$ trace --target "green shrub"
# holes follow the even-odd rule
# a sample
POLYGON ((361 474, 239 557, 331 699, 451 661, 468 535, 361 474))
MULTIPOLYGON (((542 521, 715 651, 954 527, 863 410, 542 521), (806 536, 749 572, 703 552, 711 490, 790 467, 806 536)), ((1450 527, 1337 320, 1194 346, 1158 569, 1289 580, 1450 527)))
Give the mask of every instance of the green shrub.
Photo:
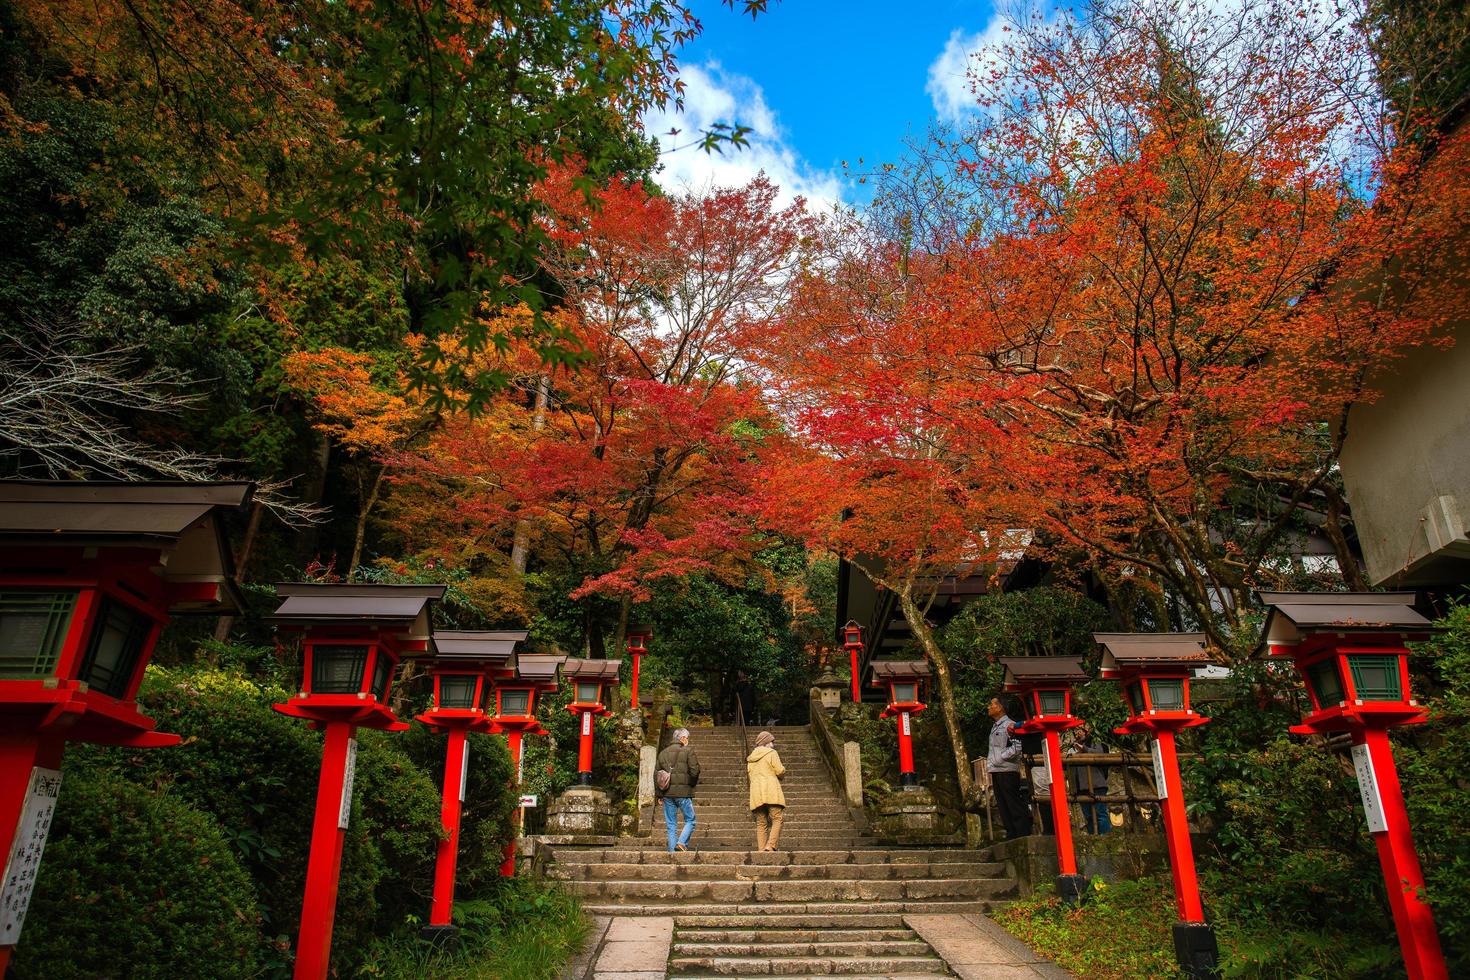
POLYGON ((123 975, 139 980, 186 977, 243 978, 257 975, 257 914, 252 887, 215 820, 174 796, 133 784, 92 765, 83 754, 67 760, 63 789, 15 964, 18 977, 51 980, 123 975))
POLYGON ((465 980, 554 980, 569 957, 578 949, 586 933, 586 921, 575 900, 560 890, 542 883, 520 879, 499 879, 478 899, 456 901, 454 920, 460 928, 457 947, 435 947, 419 939, 416 922, 407 922, 392 934, 373 942, 357 976, 401 980, 456 977, 465 980))
MULTIPOLYGON (((498 886, 503 846, 511 839, 511 819, 518 796, 513 784, 514 775, 505 736, 470 733, 468 737, 470 765, 462 814, 457 880, 457 895, 475 895, 487 887, 498 886)), ((417 724, 397 738, 406 754, 428 775, 435 786, 442 787, 448 735, 431 731, 427 726, 417 724)))

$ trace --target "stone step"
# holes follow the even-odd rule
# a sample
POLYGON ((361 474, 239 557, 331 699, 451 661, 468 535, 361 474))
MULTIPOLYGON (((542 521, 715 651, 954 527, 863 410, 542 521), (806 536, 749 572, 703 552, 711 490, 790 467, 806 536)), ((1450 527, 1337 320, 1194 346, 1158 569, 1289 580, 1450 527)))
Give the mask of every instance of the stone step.
MULTIPOLYGON (((934 972, 932 973, 912 973, 904 974, 905 980, 953 980, 954 974, 934 972)), ((704 973, 677 973, 669 975, 680 980, 726 980, 724 975, 704 973)), ((891 980, 889 974, 846 974, 847 980, 891 980)), ((822 980, 831 975, 798 974, 781 974, 787 980, 822 980)))
POLYGON ((667 903, 653 902, 639 906, 584 902, 583 909, 588 915, 673 917, 678 928, 818 928, 822 929, 903 928, 903 914, 985 914, 997 903, 975 899, 890 902, 836 903, 798 902, 751 904, 704 902, 667 903))
POLYGON ((832 879, 893 880, 977 878, 1001 878, 1006 871, 1003 863, 980 864, 958 863, 949 864, 783 865, 757 864, 715 864, 691 865, 646 863, 632 864, 560 864, 547 867, 546 876, 562 880, 611 880, 615 881, 734 880, 828 880, 832 879))
POLYGON ((802 957, 921 957, 932 954, 927 944, 916 938, 885 941, 876 940, 793 942, 782 943, 761 941, 744 943, 723 941, 699 942, 688 941, 676 934, 672 948, 673 958, 698 957, 756 957, 761 956, 784 959, 802 957))
POLYGON ((968 850, 957 848, 871 849, 836 849, 806 850, 784 849, 772 852, 740 851, 668 853, 640 847, 579 848, 566 845, 556 845, 550 849, 555 862, 577 863, 738 864, 744 863, 781 865, 794 864, 862 864, 993 863, 994 855, 990 849, 968 850))
POLYGON ((893 942, 911 939, 915 935, 910 928, 884 928, 846 930, 820 929, 680 929, 676 934, 678 941, 694 943, 800 943, 823 942, 839 943, 854 942, 893 942))
MULTIPOLYGON (((797 973, 816 976, 849 975, 907 976, 912 975, 943 975, 944 965, 936 956, 882 958, 860 957, 802 957, 779 960, 782 976, 797 973)), ((771 975, 774 971, 771 959, 756 957, 672 957, 669 962, 670 976, 712 975, 721 977, 771 975)))
POLYGON ((603 904, 629 905, 649 900, 681 900, 732 903, 915 901, 942 899, 999 898, 1015 891, 1014 881, 1003 878, 965 878, 881 880, 847 878, 843 879, 779 880, 718 880, 710 879, 650 881, 569 880, 565 886, 571 894, 603 904))

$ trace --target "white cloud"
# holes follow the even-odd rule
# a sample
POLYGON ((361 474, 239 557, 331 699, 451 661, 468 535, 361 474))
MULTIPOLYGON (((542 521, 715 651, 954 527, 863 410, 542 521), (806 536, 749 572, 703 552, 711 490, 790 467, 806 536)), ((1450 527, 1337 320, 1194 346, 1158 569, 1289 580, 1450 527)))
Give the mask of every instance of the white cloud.
POLYGON ((753 79, 723 71, 716 62, 681 67, 680 76, 686 85, 683 112, 671 105, 644 115, 645 131, 658 138, 662 148, 660 182, 673 189, 697 190, 710 186, 741 186, 762 172, 780 187, 782 204, 800 195, 819 210, 841 204, 850 185, 840 175, 812 167, 791 147, 775 113, 770 108, 759 85, 753 79), (741 148, 722 146, 723 152, 705 151, 695 144, 703 133, 717 123, 747 125, 749 145, 741 148), (670 137, 671 128, 680 132, 670 137))
POLYGON ((997 11, 981 32, 968 33, 958 28, 952 32, 944 48, 929 68, 926 88, 937 115, 946 121, 956 121, 978 110, 972 82, 972 71, 982 66, 988 52, 999 50, 1012 37, 1006 29, 1009 20, 1005 14, 997 11))

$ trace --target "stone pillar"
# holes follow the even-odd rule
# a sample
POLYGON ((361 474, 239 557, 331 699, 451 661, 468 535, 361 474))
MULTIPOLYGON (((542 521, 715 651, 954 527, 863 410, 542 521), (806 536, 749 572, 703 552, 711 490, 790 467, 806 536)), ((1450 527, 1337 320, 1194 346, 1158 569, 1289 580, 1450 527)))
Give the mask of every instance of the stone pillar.
POLYGON ((589 786, 573 786, 567 790, 548 808, 545 835, 554 838, 612 837, 617 829, 611 794, 601 789, 589 786))
POLYGON ((655 801, 655 791, 654 778, 657 756, 657 747, 652 745, 642 745, 639 751, 639 769, 637 793, 637 801, 639 809, 652 806, 655 801))
POLYGON ((949 842, 956 830, 955 821, 937 805, 931 791, 922 787, 906 787, 885 796, 878 806, 874 828, 879 837, 904 845, 949 842))
POLYGON ((843 745, 843 768, 845 783, 845 794, 849 805, 860 809, 863 805, 863 786, 860 745, 856 742, 848 741, 843 745))

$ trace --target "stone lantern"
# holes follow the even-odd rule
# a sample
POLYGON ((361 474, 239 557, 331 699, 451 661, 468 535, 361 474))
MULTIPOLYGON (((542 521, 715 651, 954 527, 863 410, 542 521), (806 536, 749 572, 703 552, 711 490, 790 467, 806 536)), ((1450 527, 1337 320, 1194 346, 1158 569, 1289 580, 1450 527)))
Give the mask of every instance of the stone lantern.
POLYGON ((579 718, 578 784, 565 791, 548 811, 548 833, 576 836, 606 836, 614 833, 615 825, 611 794, 592 785, 592 765, 596 718, 610 713, 603 699, 606 686, 617 683, 621 661, 568 658, 562 666, 562 676, 573 685, 573 701, 565 707, 579 718))
MULTIPOLYGON (((548 735, 535 716, 537 696, 557 689, 560 668, 565 658, 552 654, 516 653, 513 676, 496 682, 493 697, 492 731, 505 734, 515 774, 515 783, 518 788, 523 780, 523 740, 526 735, 548 735)), ((506 844, 500 871, 502 877, 513 877, 515 872, 516 841, 506 844)), ((517 837, 523 822, 525 803, 515 810, 517 837)))

